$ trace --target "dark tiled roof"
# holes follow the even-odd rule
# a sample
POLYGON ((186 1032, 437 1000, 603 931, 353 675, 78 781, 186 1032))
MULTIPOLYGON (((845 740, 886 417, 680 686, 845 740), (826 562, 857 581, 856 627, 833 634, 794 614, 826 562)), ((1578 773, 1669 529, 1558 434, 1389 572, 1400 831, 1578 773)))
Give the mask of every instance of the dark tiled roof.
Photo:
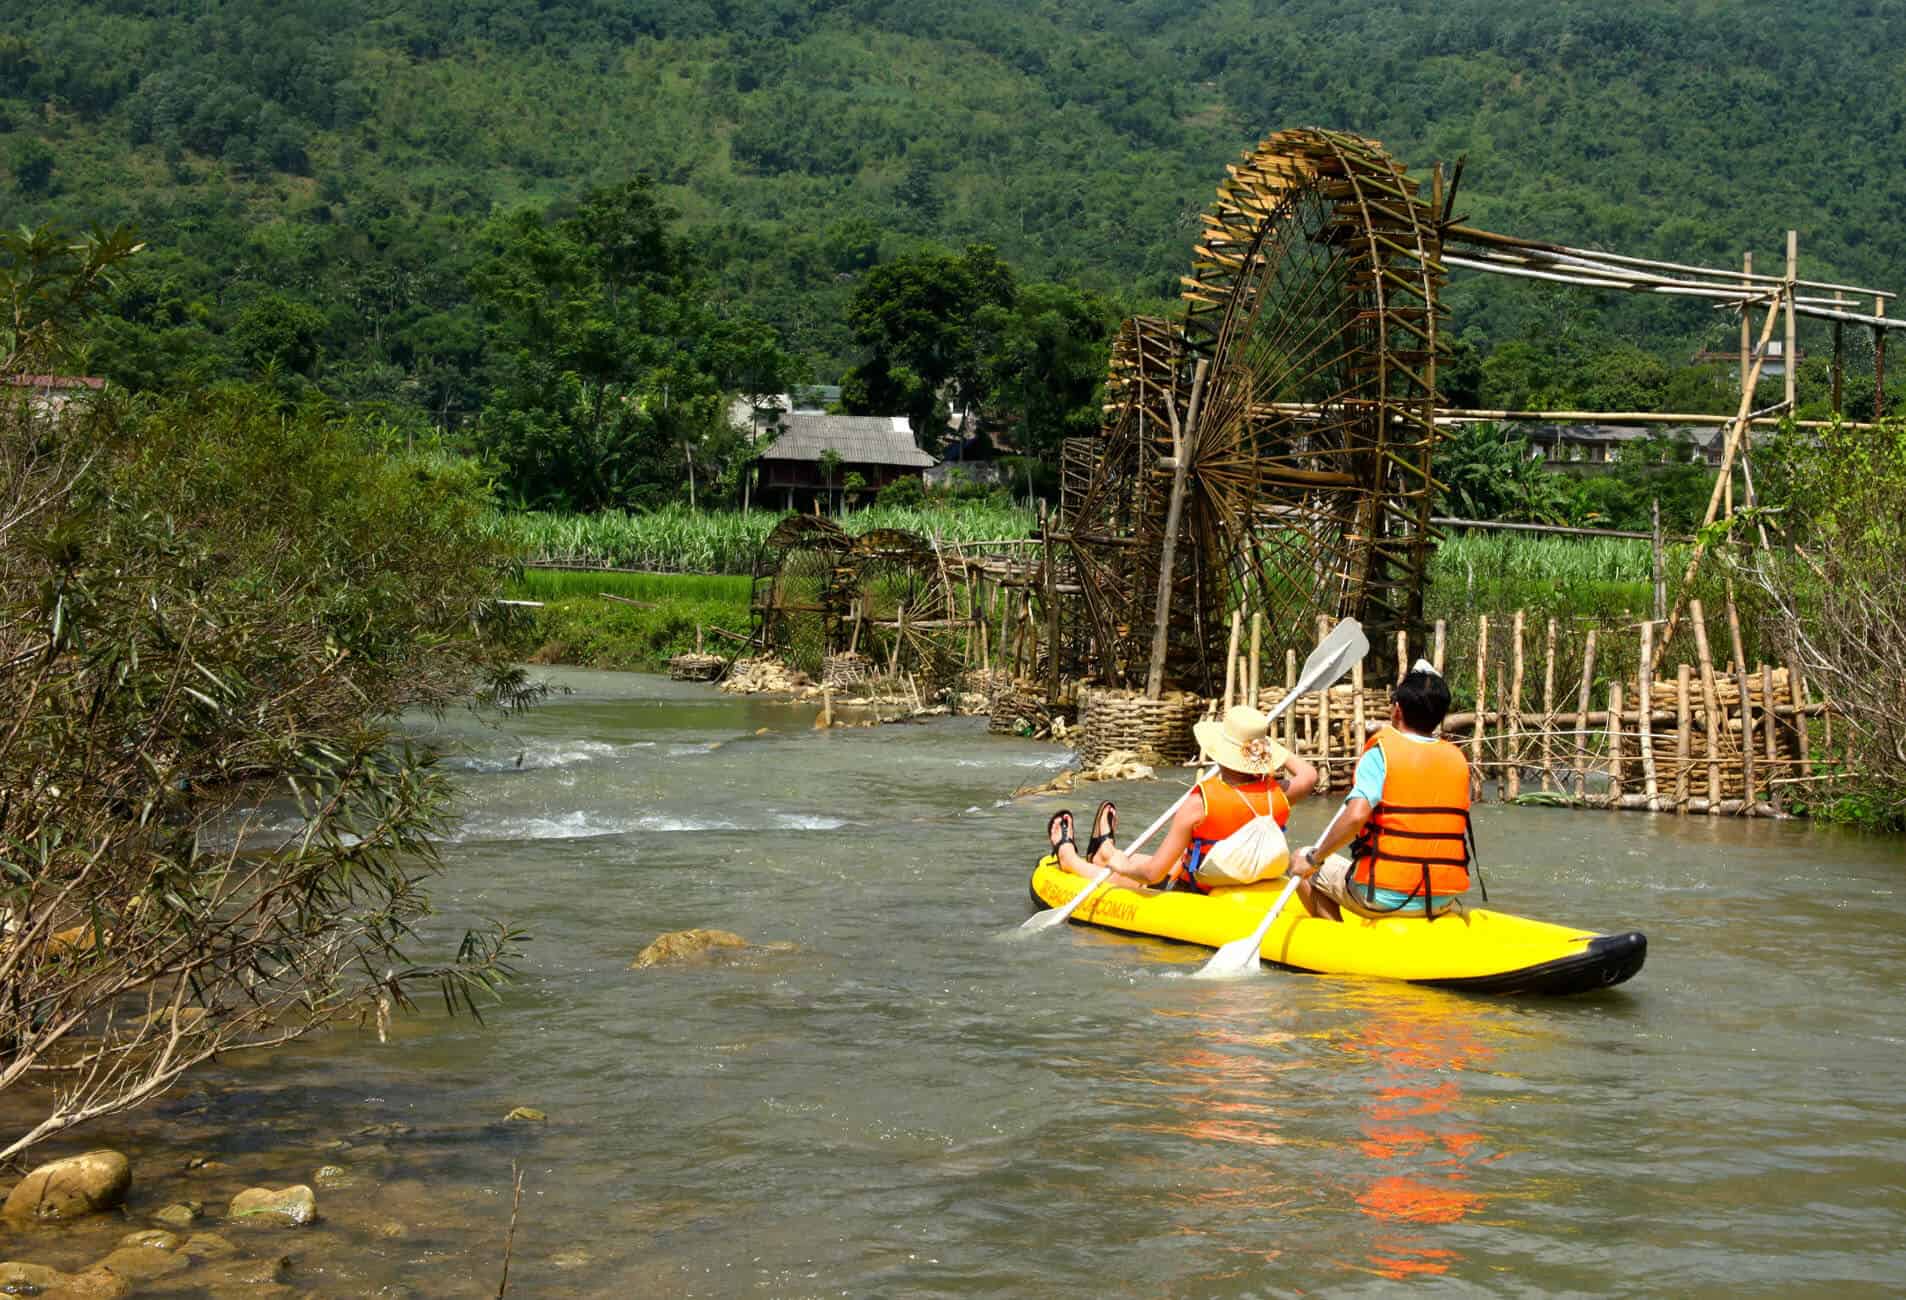
POLYGON ((841 416, 807 412, 793 412, 780 417, 780 433, 762 455, 763 460, 802 461, 816 462, 828 448, 836 452, 843 463, 893 465, 924 468, 935 464, 934 458, 916 446, 906 417, 841 416))

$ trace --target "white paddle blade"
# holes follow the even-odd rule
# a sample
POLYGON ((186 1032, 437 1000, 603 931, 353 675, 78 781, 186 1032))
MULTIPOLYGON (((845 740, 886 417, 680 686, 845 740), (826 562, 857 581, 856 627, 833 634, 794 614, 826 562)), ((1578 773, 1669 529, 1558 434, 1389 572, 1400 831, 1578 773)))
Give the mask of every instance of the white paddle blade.
POLYGON ((1289 878, 1284 888, 1256 929, 1248 936, 1227 943, 1218 949, 1194 975, 1197 979, 1224 979, 1257 973, 1260 967, 1261 947, 1272 926, 1298 886, 1299 878, 1294 876, 1289 878))
POLYGON ((1112 868, 1103 868, 1065 904, 1036 913, 1023 922, 1020 929, 1027 931, 1039 931, 1063 924, 1070 916, 1112 873, 1112 868))

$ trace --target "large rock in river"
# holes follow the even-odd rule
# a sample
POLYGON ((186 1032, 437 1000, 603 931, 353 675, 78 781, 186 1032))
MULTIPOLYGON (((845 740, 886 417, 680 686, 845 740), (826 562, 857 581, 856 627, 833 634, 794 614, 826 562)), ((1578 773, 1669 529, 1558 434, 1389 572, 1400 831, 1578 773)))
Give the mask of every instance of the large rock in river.
POLYGON ((314 1192, 308 1185, 296 1185, 280 1189, 251 1188, 241 1192, 234 1198, 229 1211, 230 1219, 296 1226, 308 1225, 316 1219, 316 1205, 314 1192))
POLYGON ((97 1150, 51 1162, 35 1168, 13 1188, 0 1211, 0 1215, 11 1220, 62 1220, 113 1209, 123 1202, 131 1182, 130 1166, 126 1156, 112 1150, 97 1150))
POLYGON ((723 930, 695 928, 681 931, 664 933, 639 953, 631 964, 630 969, 643 969, 662 964, 675 963, 706 956, 717 949, 749 948, 749 942, 737 934, 723 930))

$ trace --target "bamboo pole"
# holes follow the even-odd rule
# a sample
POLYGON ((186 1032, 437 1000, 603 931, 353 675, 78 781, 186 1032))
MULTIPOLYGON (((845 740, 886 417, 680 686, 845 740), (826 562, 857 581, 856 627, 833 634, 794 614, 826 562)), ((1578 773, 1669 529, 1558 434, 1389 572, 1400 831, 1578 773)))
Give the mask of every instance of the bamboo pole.
POLYGON ((1261 652, 1263 617, 1261 611, 1254 611, 1251 620, 1251 629, 1248 683, 1246 689, 1248 693, 1247 703, 1253 708, 1257 708, 1259 704, 1261 673, 1261 652))
MULTIPOLYGON (((1510 712, 1505 703, 1509 698, 1505 689, 1505 658, 1498 656, 1495 667, 1495 680, 1497 707, 1495 711, 1496 737, 1494 752, 1495 764, 1499 769, 1503 767, 1510 743, 1510 712)), ((1505 801, 1508 782, 1503 776, 1498 776, 1497 801, 1505 801)))
POLYGON ((1667 616, 1663 537, 1658 496, 1651 501, 1651 552, 1653 617, 1656 622, 1664 622, 1667 616))
POLYGON ((1735 422, 1730 426, 1720 465, 1719 473, 1677 592, 1675 607, 1668 617, 1661 642, 1656 647, 1657 653, 1665 652, 1678 626, 1681 601, 1692 585, 1705 551, 1705 543, 1699 539, 1699 533, 1713 523, 1721 501, 1724 484, 1731 482, 1733 464, 1751 412, 1751 397, 1765 358, 1766 347, 1779 314, 1779 304, 1777 300, 1768 309, 1750 374, 1744 374, 1742 384, 1743 392, 1735 422))
POLYGON ((1739 699, 1742 739, 1741 749, 1743 776, 1743 805, 1750 813, 1757 799, 1756 784, 1755 740, 1752 703, 1749 693, 1749 681, 1740 622, 1730 583, 1726 606, 1739 699))
POLYGON ((1540 737, 1541 791, 1550 792, 1555 786, 1552 769, 1553 754, 1552 737, 1555 715, 1554 676, 1558 626, 1556 619, 1552 617, 1547 621, 1543 697, 1543 718, 1540 737))
MULTIPOLYGON (((1833 355, 1831 377, 1831 413, 1837 418, 1843 415, 1844 344, 1844 324, 1837 320, 1832 323, 1832 337, 1833 355)), ((1836 309, 1844 309, 1844 294, 1836 290, 1833 301, 1836 309)))
POLYGON ((1797 659, 1790 659, 1787 665, 1790 703, 1793 709, 1793 716, 1801 775, 1803 779, 1811 779, 1814 775, 1811 755, 1809 730, 1805 713, 1805 687, 1799 668, 1797 659))
MULTIPOLYGON (((1877 422, 1884 416, 1884 386, 1886 330, 1876 324, 1874 328, 1875 350, 1875 385, 1873 419, 1877 422)), ((1875 318, 1884 318, 1886 307, 1884 299, 1876 297, 1874 312, 1875 318)))
POLYGON ((1434 626, 1434 634, 1432 663, 1439 674, 1444 673, 1446 637, 1446 620, 1438 619, 1434 626))
POLYGON ((1352 675, 1353 703, 1352 709, 1353 729, 1351 750, 1352 756, 1360 756, 1367 737, 1364 700, 1364 677, 1362 661, 1353 664, 1352 675))
POLYGON ((1400 628, 1396 634, 1396 678, 1398 682, 1408 673, 1410 664, 1408 653, 1408 634, 1406 630, 1400 628))
POLYGON ((1610 682, 1607 726, 1608 746, 1607 763, 1611 806, 1619 806, 1623 791, 1621 711, 1622 707, 1622 684, 1618 677, 1610 682))
POLYGON ((906 624, 906 606, 903 602, 898 608, 898 626, 891 645, 888 671, 889 677, 893 676, 896 670, 902 641, 904 640, 906 624))
POLYGON ((1199 406, 1206 375, 1207 361, 1200 359, 1195 369, 1185 423, 1181 429, 1173 402, 1167 405, 1173 444, 1173 473, 1160 560, 1160 572, 1155 602, 1154 623, 1146 690, 1147 699, 1161 699, 1167 646, 1172 590, 1179 529, 1187 486, 1190 458, 1190 439, 1196 430, 1199 406))
POLYGON ((1695 637, 1698 662, 1702 680, 1704 719, 1704 748, 1707 761, 1707 813, 1715 816, 1719 811, 1722 790, 1719 752, 1721 725, 1717 687, 1706 627, 1704 609, 1701 600, 1695 599, 1689 603, 1690 623, 1695 637))
POLYGON ((1597 646, 1597 630, 1591 627, 1586 636, 1575 723, 1576 771, 1576 787, 1575 794, 1578 799, 1585 797, 1588 766, 1588 743, 1587 738, 1588 716, 1597 646))
POLYGON ((1677 667, 1676 690, 1676 756, 1673 797, 1677 811, 1685 814, 1689 795, 1690 776, 1691 726, 1690 692, 1692 671, 1689 665, 1682 663, 1677 667))
POLYGON ((1010 679, 1016 675, 1017 669, 1016 644, 1011 633, 1011 595, 1004 583, 995 581, 995 586, 999 604, 997 645, 999 665, 1010 679))
POLYGON ((1523 633, 1525 620, 1525 611, 1518 609, 1515 613, 1512 626, 1513 648, 1513 662, 1512 683, 1507 705, 1510 717, 1514 719, 1508 741, 1508 799, 1513 800, 1520 795, 1521 727, 1520 723, 1523 697, 1524 665, 1523 633))
POLYGON ((1224 709, 1228 710, 1234 704, 1234 690, 1238 681, 1236 662, 1240 642, 1242 611, 1235 608, 1232 613, 1226 661, 1226 674, 1224 696, 1224 709))
POLYGON ((1795 309, 1795 298, 1797 283, 1797 230, 1789 229, 1786 233, 1786 261, 1784 282, 1782 291, 1785 301, 1784 337, 1783 352, 1784 398, 1789 414, 1795 413, 1797 390, 1797 335, 1795 309))
MULTIPOLYGON (((1298 738, 1297 733, 1298 723, 1296 705, 1286 705, 1284 716, 1286 735, 1286 747, 1294 753, 1298 752, 1298 738)), ((1286 700, 1294 691, 1297 678, 1297 662, 1294 648, 1286 648, 1286 700)))
POLYGON ((1771 666, 1763 662, 1760 668, 1760 679, 1765 750, 1767 802, 1778 807, 1778 788, 1774 783, 1779 761, 1772 670, 1771 666))
POLYGON ((1047 705, 1056 709, 1060 699, 1059 611, 1055 587, 1057 581, 1048 503, 1041 497, 1039 509, 1039 522, 1042 545, 1043 599, 1045 606, 1048 661, 1047 682, 1047 705))
POLYGON ((1488 615, 1479 615, 1478 620, 1475 695, 1475 714, 1470 749, 1470 764, 1472 776, 1472 799, 1480 798, 1484 731, 1487 706, 1487 675, 1488 615))
POLYGON ((1644 620, 1640 627, 1640 654, 1637 695, 1639 748, 1643 773, 1644 793, 1651 809, 1658 807, 1659 795, 1658 774, 1654 752, 1652 720, 1653 709, 1652 694, 1653 663, 1652 646, 1654 623, 1644 620))
MULTIPOLYGON (((1315 749, 1318 756, 1319 790, 1327 792, 1330 788, 1330 774, 1329 763, 1332 747, 1330 724, 1330 691, 1326 689, 1317 693, 1316 729, 1314 737, 1315 749)), ((1316 640, 1320 643, 1327 637, 1331 628, 1331 619, 1321 614, 1316 617, 1316 640)))

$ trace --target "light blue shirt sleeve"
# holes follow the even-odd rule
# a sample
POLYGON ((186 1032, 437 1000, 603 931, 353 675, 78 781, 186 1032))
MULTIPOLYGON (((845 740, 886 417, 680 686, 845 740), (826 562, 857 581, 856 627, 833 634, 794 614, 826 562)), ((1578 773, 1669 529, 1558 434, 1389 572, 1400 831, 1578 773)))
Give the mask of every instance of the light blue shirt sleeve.
POLYGON ((1386 774, 1386 762, 1384 752, 1380 745, 1372 745, 1360 758, 1355 770, 1352 787, 1346 798, 1346 803, 1352 798, 1362 798, 1373 807, 1380 802, 1386 774))

